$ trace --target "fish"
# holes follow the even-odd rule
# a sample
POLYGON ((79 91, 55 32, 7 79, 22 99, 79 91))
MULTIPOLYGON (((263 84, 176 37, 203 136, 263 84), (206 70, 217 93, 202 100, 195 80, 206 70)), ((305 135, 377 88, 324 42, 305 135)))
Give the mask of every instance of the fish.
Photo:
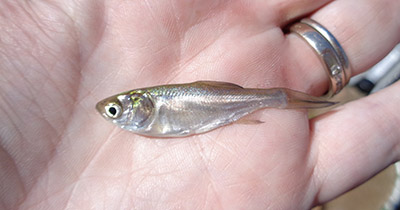
POLYGON ((305 93, 285 88, 274 88, 266 89, 244 88, 236 84, 226 82, 214 81, 197 81, 191 83, 163 85, 136 89, 124 92, 104 99, 96 104, 97 111, 107 120, 123 129, 131 131, 137 134, 149 137, 184 137, 207 132, 232 123, 257 110, 265 108, 292 109, 309 109, 322 108, 334 105, 336 102, 326 101, 319 97, 312 96, 305 93))

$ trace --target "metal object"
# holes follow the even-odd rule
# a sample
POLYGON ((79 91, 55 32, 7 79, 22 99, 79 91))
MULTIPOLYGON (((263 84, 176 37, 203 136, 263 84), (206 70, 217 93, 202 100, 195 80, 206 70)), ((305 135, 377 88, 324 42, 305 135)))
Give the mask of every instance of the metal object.
POLYGON ((322 64, 324 68, 327 72, 330 79, 330 85, 329 92, 324 96, 329 98, 339 93, 343 88, 349 81, 351 76, 351 70, 348 59, 343 49, 339 43, 329 31, 321 25, 315 21, 306 18, 297 23, 290 27, 290 31, 297 34, 302 38, 313 48, 322 64))
POLYGON ((390 53, 386 55, 383 59, 376 64, 367 71, 355 76, 350 79, 349 85, 357 87, 361 92, 368 94, 375 92, 391 84, 400 79, 400 44, 397 44, 390 53))

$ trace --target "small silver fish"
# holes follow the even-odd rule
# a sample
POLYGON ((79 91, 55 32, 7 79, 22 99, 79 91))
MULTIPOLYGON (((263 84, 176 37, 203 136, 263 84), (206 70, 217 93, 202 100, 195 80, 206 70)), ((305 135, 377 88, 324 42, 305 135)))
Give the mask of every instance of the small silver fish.
POLYGON ((182 137, 206 132, 233 122, 261 108, 300 109, 321 108, 333 105, 335 102, 324 101, 317 97, 311 96, 305 93, 283 88, 261 89, 247 89, 235 84, 223 82, 209 81, 199 81, 191 83, 171 85, 165 85, 133 90, 112 96, 97 103, 96 108, 103 117, 122 128, 145 136, 158 137, 182 137))

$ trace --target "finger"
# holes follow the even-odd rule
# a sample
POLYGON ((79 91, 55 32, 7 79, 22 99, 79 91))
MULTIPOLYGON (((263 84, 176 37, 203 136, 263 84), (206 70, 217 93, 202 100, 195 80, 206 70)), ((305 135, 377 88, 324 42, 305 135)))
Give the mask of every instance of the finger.
POLYGON ((293 0, 285 1, 279 0, 265 1, 251 1, 256 12, 258 19, 266 21, 271 20, 279 26, 283 26, 292 20, 308 14, 313 11, 332 1, 333 0, 312 1, 314 0, 293 0))
POLYGON ((325 202, 358 185, 395 161, 399 159, 400 152, 399 148, 400 134, 399 126, 400 124, 400 112, 398 112, 398 106, 400 103, 400 97, 398 93, 400 89, 400 82, 378 93, 345 105, 324 116, 314 119, 311 124, 313 132, 313 139, 311 159, 315 161, 315 181, 320 189, 316 199, 320 202, 325 202))
MULTIPOLYGON (((392 0, 380 1, 368 0, 364 1, 335 1, 327 4, 310 17, 326 27, 337 39, 344 49, 349 59, 352 70, 352 75, 360 73, 379 61, 385 55, 400 41, 400 13, 398 13, 400 6, 400 1, 392 0)), ((290 33, 287 37, 289 47, 287 53, 292 55, 287 63, 287 68, 300 72, 294 80, 300 81, 302 87, 311 92, 321 94, 327 90, 328 86, 328 78, 322 67, 322 65, 310 46, 298 36, 290 33)))

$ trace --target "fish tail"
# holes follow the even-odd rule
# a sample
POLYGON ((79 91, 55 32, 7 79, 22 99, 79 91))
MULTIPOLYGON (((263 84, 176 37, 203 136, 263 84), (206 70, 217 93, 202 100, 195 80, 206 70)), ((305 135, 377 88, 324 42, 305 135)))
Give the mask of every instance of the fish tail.
POLYGON ((331 106, 337 104, 337 102, 333 102, 324 100, 323 98, 319 97, 312 96, 305 93, 289 89, 284 88, 280 89, 283 91, 286 96, 287 103, 286 107, 283 108, 288 109, 312 109, 323 108, 331 106))

